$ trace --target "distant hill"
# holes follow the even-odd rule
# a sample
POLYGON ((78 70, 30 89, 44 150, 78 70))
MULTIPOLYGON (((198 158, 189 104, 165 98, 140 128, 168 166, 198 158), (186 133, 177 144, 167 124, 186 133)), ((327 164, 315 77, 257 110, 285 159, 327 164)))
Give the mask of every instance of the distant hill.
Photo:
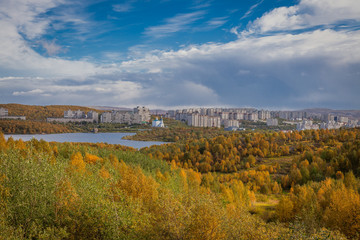
POLYGON ((119 107, 105 106, 87 106, 90 108, 99 110, 104 111, 113 111, 111 110, 120 111, 131 111, 134 109, 132 108, 119 107))
POLYGON ((69 109, 74 111, 76 110, 80 110, 86 112, 92 111, 103 112, 103 111, 92 108, 80 106, 66 105, 51 105, 45 106, 33 105, 11 104, 13 103, 9 104, 0 104, 0 107, 8 109, 8 114, 11 116, 26 116, 27 121, 28 120, 32 120, 45 121, 46 119, 47 118, 52 117, 54 118, 63 117, 64 113, 64 111, 69 110, 69 109))
MULTIPOLYGON (((132 108, 121 107, 103 106, 89 106, 89 108, 91 108, 106 111, 113 111, 111 110, 120 111, 131 111, 134 109, 132 108)), ((168 112, 166 110, 158 109, 152 109, 154 110, 150 110, 150 114, 153 115, 164 115, 168 112)))

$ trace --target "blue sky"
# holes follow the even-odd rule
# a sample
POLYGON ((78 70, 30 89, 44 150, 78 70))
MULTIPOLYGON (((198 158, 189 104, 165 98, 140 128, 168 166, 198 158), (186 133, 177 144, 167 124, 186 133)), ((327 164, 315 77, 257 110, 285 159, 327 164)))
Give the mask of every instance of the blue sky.
POLYGON ((360 109, 360 2, 356 0, 246 0, 242 1, 224 0, 139 0, 114 1, 94 0, 81 1, 59 0, 0 0, 0 103, 55 104, 127 106, 145 105, 151 107, 172 108, 195 106, 205 106, 250 107, 277 109, 296 109, 318 107, 342 109, 360 109))

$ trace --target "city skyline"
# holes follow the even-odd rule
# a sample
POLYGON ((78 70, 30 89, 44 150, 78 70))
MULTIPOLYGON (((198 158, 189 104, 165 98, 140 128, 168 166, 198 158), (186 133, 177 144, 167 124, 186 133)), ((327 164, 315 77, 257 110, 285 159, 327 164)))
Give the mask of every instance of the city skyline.
POLYGON ((302 0, 294 1, 276 0, 241 1, 197 0, 152 0, 144 1, 136 0, 116 1, 94 0, 89 1, 47 0, 16 0, 0 2, 0 22, 2 29, 0 36, 0 103, 12 103, 46 105, 53 104, 67 104, 87 106, 130 106, 145 105, 151 108, 178 109, 186 107, 254 107, 260 109, 304 109, 309 108, 360 109, 360 2, 356 0, 302 0))

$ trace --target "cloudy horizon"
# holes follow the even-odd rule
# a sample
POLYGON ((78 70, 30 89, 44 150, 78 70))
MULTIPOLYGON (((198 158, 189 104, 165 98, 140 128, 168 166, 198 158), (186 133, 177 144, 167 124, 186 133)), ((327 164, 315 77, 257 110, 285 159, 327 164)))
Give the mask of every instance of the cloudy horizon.
POLYGON ((197 0, 179 1, 155 0, 141 1, 137 0, 115 1, 96 0, 75 2, 68 0, 14 0, 0 2, 0 23, 2 27, 0 34, 0 103, 13 103, 43 105, 64 104, 91 106, 113 106, 130 107, 141 105, 166 109, 190 106, 208 107, 213 106, 279 109, 330 108, 335 109, 360 109, 360 2, 356 0, 307 0, 291 1, 279 0, 239 1, 197 0))

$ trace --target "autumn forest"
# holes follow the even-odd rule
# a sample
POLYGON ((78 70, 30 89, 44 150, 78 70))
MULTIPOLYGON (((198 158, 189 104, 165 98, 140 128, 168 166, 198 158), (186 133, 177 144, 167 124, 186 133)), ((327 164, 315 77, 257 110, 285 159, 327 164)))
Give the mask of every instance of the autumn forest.
MULTIPOLYGON (((5 137, 0 132, 0 239, 235 239, 360 239, 360 129, 288 131, 259 130, 232 133, 210 128, 192 128, 166 119, 171 126, 167 129, 153 129, 149 131, 140 131, 132 138, 165 140, 171 143, 136 150, 130 147, 100 143, 61 143, 33 140, 26 142, 5 137)), ((18 124, 13 120, 5 120, 14 128, 33 123, 27 120, 18 124)), ((62 127, 72 130, 67 126, 59 125, 59 130, 53 127, 53 132, 67 132, 62 127)), ((36 120, 31 129, 46 123, 36 120)))

